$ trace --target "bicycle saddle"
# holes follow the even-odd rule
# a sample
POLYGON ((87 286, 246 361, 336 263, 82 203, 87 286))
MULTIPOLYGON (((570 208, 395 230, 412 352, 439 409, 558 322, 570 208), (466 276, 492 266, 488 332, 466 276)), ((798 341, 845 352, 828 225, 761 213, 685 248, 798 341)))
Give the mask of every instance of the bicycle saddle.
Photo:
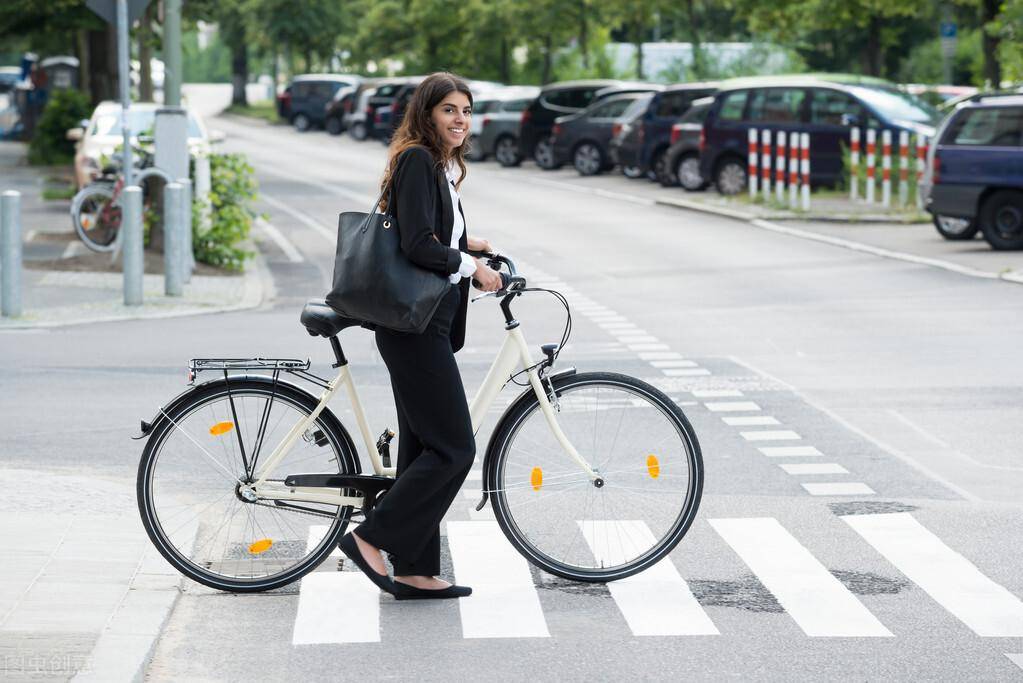
POLYGON ((304 306, 299 319, 311 336, 320 336, 328 338, 335 336, 342 330, 350 327, 363 325, 362 321, 343 316, 330 307, 322 300, 311 300, 304 306))

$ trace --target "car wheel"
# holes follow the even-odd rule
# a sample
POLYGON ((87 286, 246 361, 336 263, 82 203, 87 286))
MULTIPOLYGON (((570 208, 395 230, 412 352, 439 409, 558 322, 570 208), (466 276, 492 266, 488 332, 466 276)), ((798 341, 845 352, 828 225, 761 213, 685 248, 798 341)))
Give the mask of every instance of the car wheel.
POLYGON ((659 151, 654 158, 653 167, 655 180, 665 187, 673 187, 679 184, 679 180, 673 169, 669 165, 667 151, 659 151))
POLYGON ((968 240, 972 239, 976 236, 980 229, 975 220, 939 215, 933 216, 933 223, 936 229, 942 237, 948 240, 968 240))
POLYGON ((555 170, 559 165, 555 163, 553 145, 549 139, 538 141, 534 150, 534 160, 543 170, 555 170))
POLYGON ((292 123, 295 129, 301 132, 308 131, 311 127, 311 121, 308 116, 302 113, 298 113, 292 117, 292 123))
POLYGON ((1016 250, 1023 249, 1023 193, 1012 190, 1002 190, 994 193, 985 200, 980 210, 980 224, 984 237, 995 250, 1016 250))
POLYGON ((573 155, 573 164, 578 173, 583 176, 590 176, 599 174, 603 169, 605 164, 601 150, 597 145, 589 142, 584 142, 577 147, 573 155))
POLYGON ((364 122, 359 121, 353 124, 350 130, 352 137, 357 140, 362 141, 367 138, 367 128, 364 122))
POLYGON ((676 165, 676 170, 675 174, 679 185, 688 191, 700 191, 706 188, 707 184, 700 172, 700 160, 697 154, 692 153, 681 156, 676 165))
POLYGON ((636 166, 622 166, 621 171, 624 176, 631 179, 636 179, 642 177, 643 173, 640 167, 636 166))
POLYGON ((720 161, 717 167, 714 178, 715 186, 720 194, 728 196, 739 194, 745 190, 747 185, 747 171, 745 162, 733 157, 720 161))
POLYGON ((334 136, 340 135, 343 131, 343 125, 341 119, 335 116, 327 118, 325 126, 328 133, 334 136))
POLYGON ((494 152, 495 157, 502 167, 514 167, 519 165, 522 160, 518 150, 518 141, 514 138, 510 136, 504 136, 497 141, 494 152))

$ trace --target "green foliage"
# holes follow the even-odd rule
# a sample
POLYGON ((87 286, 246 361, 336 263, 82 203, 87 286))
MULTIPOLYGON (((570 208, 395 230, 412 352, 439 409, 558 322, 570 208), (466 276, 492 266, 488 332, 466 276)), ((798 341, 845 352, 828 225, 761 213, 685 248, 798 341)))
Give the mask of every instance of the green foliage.
POLYGON ((219 31, 205 48, 200 51, 198 43, 198 31, 183 31, 182 42, 183 81, 189 83, 226 83, 231 81, 231 61, 229 49, 220 38, 219 31))
POLYGON ((1005 0, 1002 5, 1002 10, 998 17, 984 28, 1001 38, 998 51, 998 56, 1001 61, 1003 72, 1003 79, 1015 82, 1023 82, 1023 0, 1005 0))
POLYGON ((205 209, 199 201, 193 202, 193 252, 197 261, 232 270, 241 270, 246 259, 253 253, 237 246, 249 237, 253 218, 257 215, 250 207, 250 202, 257 197, 257 184, 252 167, 243 154, 214 154, 210 157, 211 173, 211 221, 209 227, 205 228, 201 219, 205 209))
MULTIPOLYGON (((978 29, 966 29, 959 32, 956 47, 956 52, 952 62, 952 82, 957 84, 983 86, 983 70, 982 31, 978 29)), ((943 60, 940 38, 935 37, 912 50, 900 68, 899 80, 903 82, 937 84, 944 83, 943 60)))
POLYGON ((30 164, 39 165, 51 165, 71 162, 74 154, 74 143, 66 139, 67 130, 78 126, 80 121, 89 117, 92 110, 88 96, 76 90, 52 91, 40 118, 29 146, 28 159, 30 164))

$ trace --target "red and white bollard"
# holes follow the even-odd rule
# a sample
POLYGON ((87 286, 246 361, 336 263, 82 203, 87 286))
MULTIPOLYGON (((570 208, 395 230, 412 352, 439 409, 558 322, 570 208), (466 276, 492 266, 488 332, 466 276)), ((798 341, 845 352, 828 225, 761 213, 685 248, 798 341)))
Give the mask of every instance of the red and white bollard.
POLYGON ((761 188, 764 200, 766 201, 770 198, 771 182, 771 130, 762 130, 761 135, 761 188))
POLYGON ((923 210, 923 199, 920 190, 926 165, 926 160, 928 152, 928 143, 927 138, 923 133, 918 133, 916 137, 917 164, 916 187, 916 199, 918 208, 923 210))
POLYGON ((860 152, 860 129, 854 126, 850 130, 850 199, 854 201, 858 199, 858 172, 860 152))
MULTIPOLYGON (((779 131, 777 137, 777 142, 775 156, 775 180, 776 198, 779 203, 784 203, 785 191, 785 166, 787 157, 786 154, 786 133, 783 131, 779 131)), ((793 139, 797 134, 793 133, 793 139)))
POLYGON ((886 129, 882 131, 882 204, 885 208, 889 208, 891 204, 891 154, 892 136, 890 130, 886 129))
POLYGON ((808 133, 800 133, 801 160, 802 184, 802 208, 805 212, 810 210, 810 137, 808 133))
POLYGON ((866 136, 866 189, 865 198, 867 203, 873 203, 875 199, 875 167, 876 145, 876 129, 867 129, 866 136))
POLYGON ((899 185, 898 190, 900 207, 905 207, 908 202, 908 176, 909 170, 908 166, 909 162, 908 152, 909 146, 909 135, 907 131, 900 131, 898 139, 899 143, 899 185))
POLYGON ((789 147, 789 208, 795 210, 798 206, 799 170, 799 133, 793 133, 789 147))
POLYGON ((750 128, 748 132, 748 168, 747 170, 750 199, 752 201, 756 199, 758 186, 758 134, 756 128, 750 128))

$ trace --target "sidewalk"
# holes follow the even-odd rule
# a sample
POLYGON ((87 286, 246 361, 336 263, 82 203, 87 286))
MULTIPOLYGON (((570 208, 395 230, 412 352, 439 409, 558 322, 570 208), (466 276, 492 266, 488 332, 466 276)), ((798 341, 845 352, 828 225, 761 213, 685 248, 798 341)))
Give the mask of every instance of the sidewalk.
POLYGON ((124 306, 120 260, 113 262, 111 255, 89 252, 74 233, 69 216, 70 200, 43 200, 43 188, 66 187, 70 169, 27 166, 24 160, 26 145, 14 142, 0 142, 0 192, 11 189, 21 191, 23 251, 22 298, 23 316, 16 318, 0 317, 0 329, 55 326, 132 319, 160 318, 237 310, 256 307, 270 295, 269 273, 258 254, 242 274, 233 274, 200 264, 180 297, 165 296, 161 253, 146 253, 142 306, 124 306))
POLYGON ((156 552, 143 530, 136 509, 134 488, 130 482, 28 470, 4 469, 0 471, 0 485, 6 493, 0 499, 0 544, 4 549, 4 580, 0 588, 0 680, 56 680, 121 681, 140 680, 162 627, 179 594, 180 575, 156 552))

